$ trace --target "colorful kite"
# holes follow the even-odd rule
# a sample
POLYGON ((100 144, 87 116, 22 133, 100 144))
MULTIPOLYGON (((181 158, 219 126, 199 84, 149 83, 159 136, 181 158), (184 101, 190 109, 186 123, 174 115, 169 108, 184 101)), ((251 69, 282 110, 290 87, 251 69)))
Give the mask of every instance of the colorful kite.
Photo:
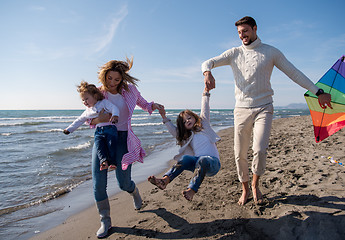
POLYGON ((330 93, 332 98, 331 102, 333 109, 331 109, 328 107, 325 109, 321 108, 318 102, 318 98, 312 93, 308 90, 304 95, 310 111, 314 127, 315 141, 319 142, 330 136, 345 126, 345 55, 343 55, 326 73, 316 84, 319 88, 323 89, 325 93, 330 93))

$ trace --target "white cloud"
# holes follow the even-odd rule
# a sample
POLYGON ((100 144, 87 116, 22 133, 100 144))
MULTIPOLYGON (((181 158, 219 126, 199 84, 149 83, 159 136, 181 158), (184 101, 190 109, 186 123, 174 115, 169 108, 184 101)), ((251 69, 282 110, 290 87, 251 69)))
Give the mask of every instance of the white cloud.
MULTIPOLYGON (((23 46, 24 50, 19 53, 27 55, 34 59, 47 60, 54 60, 62 58, 71 57, 78 55, 88 53, 86 54, 91 55, 96 54, 101 52, 109 46, 112 42, 118 28, 121 22, 125 19, 128 14, 128 10, 127 5, 125 5, 114 15, 109 23, 105 28, 104 34, 98 34, 102 36, 96 38, 92 37, 90 41, 86 42, 82 39, 79 40, 77 46, 71 42, 67 42, 60 46, 46 46, 35 41, 28 42, 23 46)), ((69 16, 72 17, 68 20, 60 20, 60 22, 65 22, 79 21, 80 17, 77 13, 73 11, 69 11, 69 16)), ((46 9, 43 7, 36 6, 31 8, 32 10, 39 11, 43 11, 46 9)))
POLYGON ((44 11, 47 9, 45 7, 41 6, 32 6, 31 5, 30 10, 35 11, 44 11))
POLYGON ((127 5, 124 5, 112 20, 109 26, 107 26, 106 33, 100 37, 96 39, 95 45, 96 45, 94 52, 94 53, 98 53, 100 52, 107 47, 111 43, 120 24, 126 17, 128 14, 128 10, 127 5))
POLYGON ((45 61, 50 60, 56 60, 62 58, 70 57, 75 55, 76 53, 73 47, 69 47, 53 48, 41 46, 34 42, 29 42, 24 45, 24 50, 18 52, 21 56, 25 55, 29 57, 33 60, 41 60, 45 61))
POLYGON ((187 80, 190 82, 192 81, 199 82, 202 77, 201 70, 201 68, 199 64, 195 64, 195 65, 177 68, 171 68, 167 69, 157 68, 153 69, 150 71, 148 71, 149 76, 139 76, 139 78, 148 79, 149 82, 166 82, 164 83, 173 82, 183 82, 187 80))

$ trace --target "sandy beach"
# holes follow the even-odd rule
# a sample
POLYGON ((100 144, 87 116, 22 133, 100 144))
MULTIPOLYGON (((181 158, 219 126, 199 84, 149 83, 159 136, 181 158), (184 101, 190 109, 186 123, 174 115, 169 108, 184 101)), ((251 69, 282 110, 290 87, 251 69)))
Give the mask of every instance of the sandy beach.
MULTIPOLYGON (((345 239, 345 167, 329 161, 327 157, 331 156, 336 160, 345 164, 344 144, 345 140, 345 133, 343 129, 319 144, 315 143, 312 124, 310 116, 297 117, 274 120, 269 146, 266 173, 261 178, 261 189, 264 195, 264 204, 260 206, 255 205, 251 197, 248 203, 243 206, 237 204, 241 191, 240 184, 237 178, 233 150, 233 128, 222 130, 219 134, 222 139, 218 144, 222 166, 220 172, 214 177, 206 178, 192 202, 188 202, 181 193, 189 183, 192 173, 186 172, 176 179, 164 190, 160 190, 148 182, 138 184, 144 203, 143 208, 139 211, 134 210, 131 196, 127 193, 123 192, 110 198, 112 222, 113 226, 107 239, 266 239, 345 239)), ((96 208, 92 207, 67 219, 64 223, 48 231, 36 235, 31 239, 97 239, 95 234, 99 227, 99 218, 96 208)), ((251 151, 248 156, 251 160, 251 151)))

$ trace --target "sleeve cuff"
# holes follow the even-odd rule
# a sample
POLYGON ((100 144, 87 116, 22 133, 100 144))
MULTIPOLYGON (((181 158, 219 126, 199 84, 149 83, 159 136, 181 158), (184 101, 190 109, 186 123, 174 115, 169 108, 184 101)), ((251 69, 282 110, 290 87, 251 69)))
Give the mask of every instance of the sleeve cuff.
POLYGON ((170 121, 172 121, 168 118, 164 119, 163 118, 163 122, 164 124, 170 121))

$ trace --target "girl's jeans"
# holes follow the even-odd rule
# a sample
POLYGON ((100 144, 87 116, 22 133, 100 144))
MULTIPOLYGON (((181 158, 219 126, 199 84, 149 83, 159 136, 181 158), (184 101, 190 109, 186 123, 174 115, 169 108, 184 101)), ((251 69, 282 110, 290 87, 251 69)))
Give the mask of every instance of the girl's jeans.
POLYGON ((96 128, 94 136, 94 144, 96 148, 98 158, 100 161, 100 163, 104 163, 102 162, 107 161, 110 166, 111 164, 116 165, 116 148, 118 135, 116 126, 114 125, 107 125, 109 126, 98 127, 96 128))
MULTIPOLYGON (((116 149, 116 165, 118 166, 116 169, 116 176, 119 186, 121 190, 126 191, 130 193, 134 191, 135 187, 135 183, 131 180, 131 165, 124 171, 121 167, 121 163, 123 155, 128 152, 127 145, 127 131, 118 131, 118 139, 116 149)), ((100 171, 100 162, 98 158, 96 148, 94 144, 92 154, 92 171, 93 185, 94 197, 97 202, 102 201, 108 198, 107 191, 107 179, 108 171, 104 170, 100 171)))
POLYGON ((185 170, 188 170, 195 173, 189 184, 188 188, 192 189, 195 192, 197 192, 205 176, 213 176, 219 172, 220 168, 220 162, 218 158, 209 156, 202 156, 198 157, 194 156, 184 155, 168 172, 163 175, 168 176, 171 181, 185 170))

